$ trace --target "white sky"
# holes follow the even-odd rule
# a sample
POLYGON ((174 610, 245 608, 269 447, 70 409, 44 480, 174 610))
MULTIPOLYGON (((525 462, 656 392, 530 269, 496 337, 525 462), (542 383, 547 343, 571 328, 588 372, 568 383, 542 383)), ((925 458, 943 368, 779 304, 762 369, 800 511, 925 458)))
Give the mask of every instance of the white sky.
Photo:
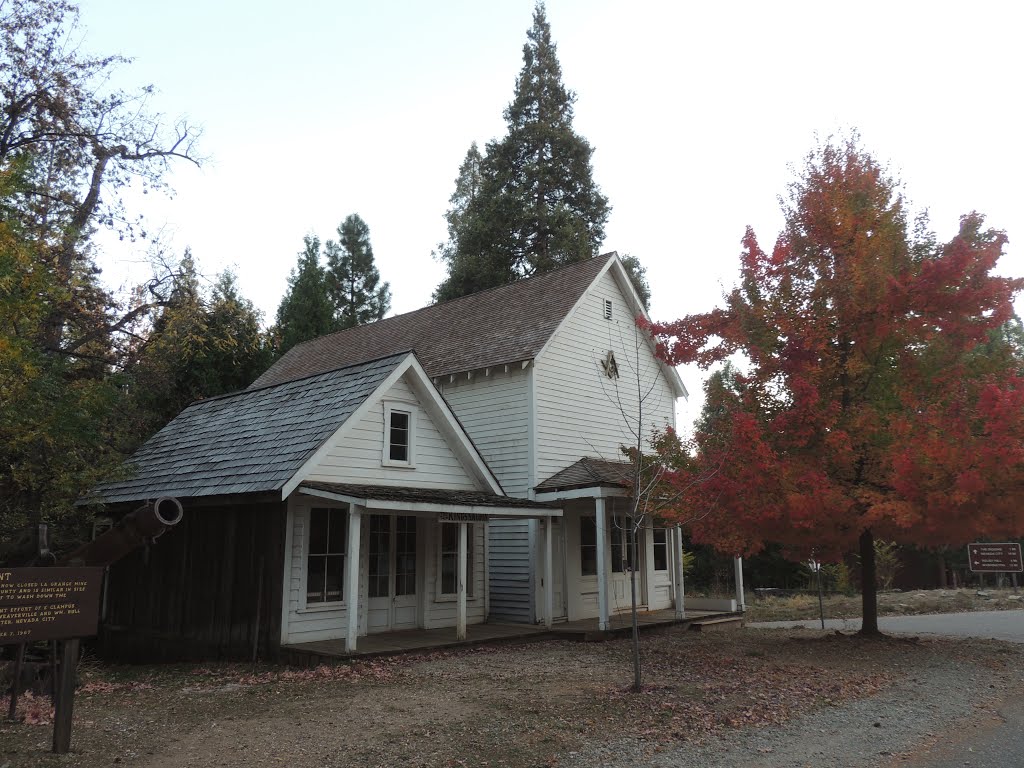
MULTIPOLYGON (((1023 275, 1024 165, 1020 121, 1024 108, 1019 47, 1022 11, 1011 2, 705 3, 592 0, 549 0, 547 10, 567 86, 578 93, 575 127, 594 146, 594 177, 613 206, 603 249, 635 254, 647 268, 653 291, 652 317, 665 320, 712 308, 736 279, 743 228, 751 224, 768 247, 782 224, 777 199, 816 137, 856 127, 865 145, 901 179, 915 207, 928 207, 940 238, 953 236, 960 215, 977 209, 1012 239, 1001 273, 1023 275)), ((123 85, 157 85, 153 108, 172 117, 185 115, 205 128, 200 150, 210 158, 199 171, 180 163, 169 179, 178 194, 171 200, 143 198, 138 206, 178 256, 189 245, 202 270, 210 275, 233 266, 243 291, 271 322, 306 233, 329 239, 346 214, 358 212, 368 224, 379 270, 392 287, 394 313, 426 305, 444 270, 429 254, 446 233, 443 216, 467 147, 504 134, 503 109, 512 97, 533 0, 500 0, 236 2, 81 0, 85 50, 97 54, 119 53, 136 58, 123 72, 123 85)), ((144 245, 105 243, 101 262, 111 285, 137 283, 148 275, 144 245)), ((685 369, 683 379, 693 395, 679 426, 698 414, 703 373, 685 369)))

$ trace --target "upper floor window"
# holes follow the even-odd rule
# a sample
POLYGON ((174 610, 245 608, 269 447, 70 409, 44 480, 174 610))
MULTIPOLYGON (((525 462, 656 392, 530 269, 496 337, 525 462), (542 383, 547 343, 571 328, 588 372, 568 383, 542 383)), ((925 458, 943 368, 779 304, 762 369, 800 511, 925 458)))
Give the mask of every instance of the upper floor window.
POLYGON ((415 431, 415 412, 413 406, 402 404, 385 404, 383 456, 382 463, 386 465, 410 467, 414 465, 415 431))

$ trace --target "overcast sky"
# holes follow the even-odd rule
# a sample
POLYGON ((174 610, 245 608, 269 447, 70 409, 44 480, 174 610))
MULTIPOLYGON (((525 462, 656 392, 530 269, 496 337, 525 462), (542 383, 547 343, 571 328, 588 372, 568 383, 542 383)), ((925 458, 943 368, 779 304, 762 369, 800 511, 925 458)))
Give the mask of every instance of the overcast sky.
MULTIPOLYGON (((960 215, 976 209, 1011 237, 1001 273, 1023 275, 1024 155, 1020 121, 1024 108, 1020 61, 1021 11, 1009 2, 705 3, 592 0, 549 0, 547 10, 567 86, 578 93, 575 127, 594 146, 594 177, 613 205, 603 249, 636 255, 648 269, 654 319, 668 319, 712 308, 737 277, 740 239, 749 223, 768 247, 782 225, 777 198, 818 137, 857 128, 865 145, 901 179, 915 208, 929 208, 933 227, 943 239, 954 235, 960 215)), ((155 84, 154 110, 203 125, 201 152, 209 158, 199 170, 180 163, 169 179, 177 193, 170 201, 148 196, 137 204, 175 256, 189 246, 205 274, 234 268, 243 291, 271 322, 306 233, 328 239, 345 216, 357 212, 368 223, 378 267, 393 289, 393 313, 424 306, 444 272, 430 252, 446 234, 443 215, 466 149, 504 134, 503 109, 511 99, 533 6, 532 0, 401 2, 262 2, 82 0, 83 49, 96 54, 120 53, 136 60, 119 75, 121 85, 155 84)), ((137 282, 147 277, 146 246, 105 243, 101 262, 112 286, 137 282)), ((690 392, 699 392, 704 374, 688 369, 682 375, 690 392)), ((684 422, 696 412, 700 397, 682 410, 684 422)))

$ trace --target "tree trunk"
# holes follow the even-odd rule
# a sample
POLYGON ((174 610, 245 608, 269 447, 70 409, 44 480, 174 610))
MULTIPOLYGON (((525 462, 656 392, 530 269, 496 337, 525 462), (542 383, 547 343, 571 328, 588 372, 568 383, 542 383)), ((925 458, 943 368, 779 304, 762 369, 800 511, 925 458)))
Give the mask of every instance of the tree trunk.
POLYGON ((632 527, 633 532, 632 541, 628 543, 632 550, 632 565, 630 577, 631 589, 632 645, 634 674, 633 691, 639 693, 642 689, 642 676, 638 620, 636 572, 638 563, 638 551, 637 538, 635 527, 632 527))
POLYGON ((873 532, 869 529, 865 529, 859 539, 861 570, 862 616, 862 626, 860 635, 876 636, 880 635, 878 623, 875 550, 873 532))

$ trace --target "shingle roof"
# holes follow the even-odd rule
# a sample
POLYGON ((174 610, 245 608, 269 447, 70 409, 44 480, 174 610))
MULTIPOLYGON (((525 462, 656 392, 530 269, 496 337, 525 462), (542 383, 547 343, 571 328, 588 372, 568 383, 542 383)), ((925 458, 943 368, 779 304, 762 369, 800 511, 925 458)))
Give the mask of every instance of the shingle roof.
POLYGON ((545 480, 534 489, 538 491, 560 491, 601 486, 617 486, 626 487, 630 486, 631 464, 627 462, 613 461, 602 459, 585 457, 545 480))
POLYGON ((445 504, 455 506, 473 506, 536 509, 542 510, 559 508, 558 504, 504 496, 478 491, 452 490, 429 488, 417 488, 317 482, 302 482, 299 489, 320 490, 340 495, 372 500, 416 503, 445 504))
POLYGON ((131 459, 136 471, 129 479, 99 485, 90 496, 107 503, 148 499, 161 496, 192 497, 272 491, 279 490, 315 451, 389 375, 407 355, 400 354, 281 384, 194 402, 142 446, 131 459))
POLYGON ((429 377, 439 376, 532 359, 536 356, 586 289, 615 254, 607 254, 535 277, 335 333, 297 345, 254 382, 253 388, 287 381, 401 351, 414 350, 429 377))

